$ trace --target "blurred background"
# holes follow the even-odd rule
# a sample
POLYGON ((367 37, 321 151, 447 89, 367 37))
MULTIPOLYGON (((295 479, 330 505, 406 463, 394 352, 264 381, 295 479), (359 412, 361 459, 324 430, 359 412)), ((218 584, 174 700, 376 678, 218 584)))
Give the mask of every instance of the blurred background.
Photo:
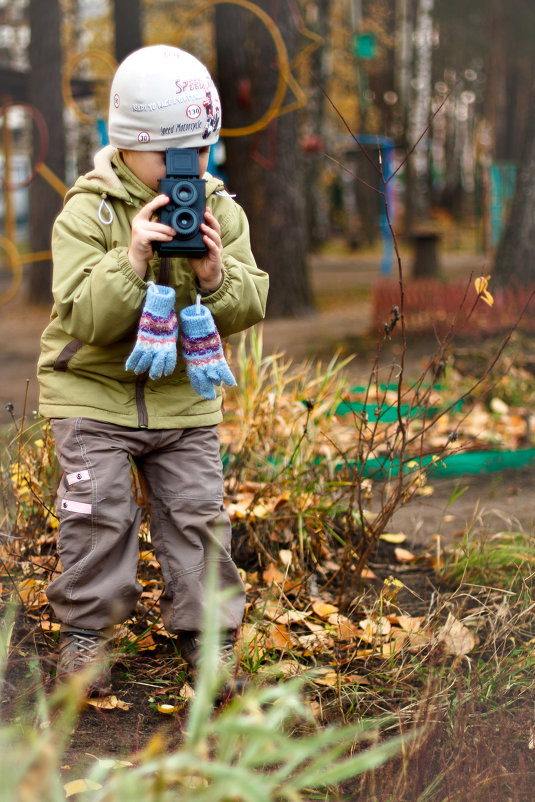
POLYGON ((255 258, 271 275, 269 318, 296 318, 311 313, 317 305, 317 288, 311 278, 311 268, 321 255, 339 254, 350 266, 367 253, 367 281, 398 282, 393 234, 413 279, 443 278, 442 252, 455 251, 482 255, 496 283, 524 294, 535 268, 535 126, 534 63, 535 5, 527 0, 265 0, 252 3, 247 0, 0 0, 0 178, 0 301, 4 306, 20 298, 33 305, 50 304, 50 230, 66 187, 92 166, 93 154, 107 142, 106 121, 110 81, 116 64, 139 46, 164 42, 190 51, 207 64, 219 88, 224 112, 221 143, 212 149, 210 170, 223 178, 249 216, 255 258))

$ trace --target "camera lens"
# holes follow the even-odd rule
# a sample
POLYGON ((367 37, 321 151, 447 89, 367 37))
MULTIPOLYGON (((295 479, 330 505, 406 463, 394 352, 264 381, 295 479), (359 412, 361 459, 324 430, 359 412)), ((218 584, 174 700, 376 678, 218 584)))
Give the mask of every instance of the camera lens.
POLYGON ((180 208, 174 212, 171 218, 170 224, 176 231, 178 236, 189 236, 197 230, 199 226, 199 219, 197 214, 193 210, 186 208, 180 208))
POLYGON ((171 196, 175 203, 179 205, 192 205, 196 200, 198 196, 198 191, 194 184, 186 180, 178 181, 173 187, 171 191, 171 196))

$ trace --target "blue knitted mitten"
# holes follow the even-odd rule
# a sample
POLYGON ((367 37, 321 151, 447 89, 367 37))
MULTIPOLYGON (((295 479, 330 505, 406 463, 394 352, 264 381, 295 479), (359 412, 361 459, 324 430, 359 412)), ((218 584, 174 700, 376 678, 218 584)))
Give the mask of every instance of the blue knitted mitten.
POLYGON ((149 283, 145 301, 138 329, 136 344, 126 363, 126 370, 132 370, 137 374, 143 373, 148 370, 150 379, 157 379, 163 375, 170 375, 175 368, 177 359, 176 344, 178 333, 178 320, 174 309, 175 299, 175 290, 170 287, 149 283))
POLYGON ((209 309, 198 304, 185 308, 180 312, 181 332, 181 338, 184 358, 186 362, 188 376, 193 389, 200 395, 207 399, 215 399, 216 395, 214 385, 219 386, 222 381, 229 386, 234 386, 236 381, 225 359, 221 340, 211 313, 209 309))

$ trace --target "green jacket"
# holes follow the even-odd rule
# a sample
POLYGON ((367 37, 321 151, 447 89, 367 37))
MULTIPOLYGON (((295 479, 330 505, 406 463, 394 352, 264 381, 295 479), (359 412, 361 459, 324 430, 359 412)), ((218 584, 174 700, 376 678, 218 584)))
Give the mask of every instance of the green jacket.
MULTIPOLYGON (((94 170, 78 179, 66 195, 64 207, 55 222, 52 237, 54 303, 49 324, 42 335, 38 372, 40 387, 40 412, 44 417, 61 418, 82 416, 131 427, 182 428, 215 424, 221 421, 221 393, 218 389, 216 400, 205 400, 193 390, 188 380, 179 340, 177 366, 171 376, 151 380, 126 371, 125 363, 134 346, 148 281, 158 282, 161 261, 156 254, 150 262, 145 280, 136 275, 127 258, 132 218, 155 194, 130 171, 112 147, 108 146, 96 154, 94 170)), ((243 209, 226 194, 220 180, 209 176, 206 185, 207 204, 219 221, 223 246, 224 283, 215 291, 203 297, 203 302, 211 311, 221 338, 243 330, 264 318, 269 276, 256 266, 250 247, 248 224, 243 209)), ((176 290, 176 311, 194 303, 197 293, 195 275, 186 259, 170 259, 169 284, 176 290)))

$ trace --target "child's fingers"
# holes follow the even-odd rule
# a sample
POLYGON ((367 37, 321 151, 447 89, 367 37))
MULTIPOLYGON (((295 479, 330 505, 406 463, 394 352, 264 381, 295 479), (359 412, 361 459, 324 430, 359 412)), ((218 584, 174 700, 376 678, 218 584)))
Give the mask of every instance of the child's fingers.
POLYGON ((169 197, 164 194, 160 194, 147 203, 140 211, 137 216, 140 218, 149 220, 151 216, 155 213, 157 209, 169 203, 169 197))
POLYGON ((216 231, 219 236, 221 232, 219 223, 217 219, 213 214, 209 208, 207 207, 205 211, 204 217, 206 222, 205 225, 207 225, 212 229, 216 231))

